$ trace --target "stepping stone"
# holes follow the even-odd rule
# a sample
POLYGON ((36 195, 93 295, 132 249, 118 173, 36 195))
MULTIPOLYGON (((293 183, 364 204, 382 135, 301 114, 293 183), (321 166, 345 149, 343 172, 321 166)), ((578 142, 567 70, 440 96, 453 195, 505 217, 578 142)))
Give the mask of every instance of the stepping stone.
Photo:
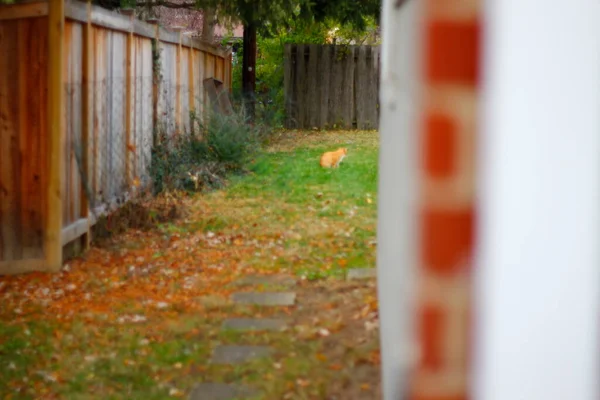
POLYGON ((232 318, 224 321, 222 325, 222 329, 227 330, 250 331, 274 331, 281 330, 286 327, 286 321, 281 319, 270 319, 236 318, 232 318))
POLYGON ((220 345, 214 350, 211 362, 217 364, 239 364, 251 360, 270 356, 272 352, 272 348, 267 346, 236 345, 235 345, 220 345))
POLYGON ((258 395, 256 391, 248 387, 234 384, 218 383, 203 383, 196 385, 190 395, 188 400, 231 400, 245 398, 258 395))
POLYGON ((284 275, 247 275, 235 282, 238 285, 273 285, 292 286, 296 284, 296 279, 290 276, 284 275))
POLYGON ((348 280, 355 280, 375 278, 377 277, 377 269, 375 268, 356 268, 348 270, 347 279, 348 280))
POLYGON ((295 304, 296 293, 292 292, 241 292, 232 294, 232 299, 234 303, 239 304, 259 305, 266 306, 291 306, 295 304))

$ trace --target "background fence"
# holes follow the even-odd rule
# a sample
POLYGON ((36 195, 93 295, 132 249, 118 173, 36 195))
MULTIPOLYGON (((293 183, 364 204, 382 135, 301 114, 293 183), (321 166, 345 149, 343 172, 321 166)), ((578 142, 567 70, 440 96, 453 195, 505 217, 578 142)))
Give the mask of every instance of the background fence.
POLYGON ((380 53, 379 47, 371 46, 302 45, 287 44, 284 50, 284 75, 286 110, 286 127, 304 129, 339 127, 349 129, 374 129, 378 128, 379 110, 379 87, 380 53))
POLYGON ((205 115, 209 99, 203 84, 206 79, 215 78, 231 88, 231 53, 135 19, 130 15, 117 14, 85 3, 50 0, 46 2, 24 2, 0 7, 0 148, 0 273, 7 273, 60 268, 63 246, 87 234, 94 218, 90 208, 101 212, 116 207, 129 197, 134 187, 147 183, 153 137, 156 131, 163 130, 169 135, 181 134, 192 130, 192 115, 205 115))

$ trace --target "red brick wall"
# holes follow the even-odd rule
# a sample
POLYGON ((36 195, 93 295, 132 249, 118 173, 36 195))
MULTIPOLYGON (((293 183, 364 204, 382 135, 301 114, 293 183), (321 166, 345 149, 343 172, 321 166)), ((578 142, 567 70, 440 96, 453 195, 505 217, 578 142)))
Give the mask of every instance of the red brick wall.
POLYGON ((478 53, 480 34, 478 0, 425 0, 423 30, 424 49, 421 135, 422 159, 419 271, 420 287, 417 305, 417 331, 420 347, 419 358, 411 382, 411 400, 463 400, 468 398, 469 305, 474 227, 474 165, 476 121, 476 90, 479 77, 478 53))

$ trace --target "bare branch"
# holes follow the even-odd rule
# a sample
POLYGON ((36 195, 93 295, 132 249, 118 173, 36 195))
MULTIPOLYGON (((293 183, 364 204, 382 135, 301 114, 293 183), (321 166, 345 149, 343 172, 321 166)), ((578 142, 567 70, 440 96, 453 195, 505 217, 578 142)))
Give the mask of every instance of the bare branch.
POLYGON ((197 9, 197 3, 177 3, 166 1, 160 0, 158 1, 136 2, 136 7, 156 7, 160 6, 173 9, 197 9))

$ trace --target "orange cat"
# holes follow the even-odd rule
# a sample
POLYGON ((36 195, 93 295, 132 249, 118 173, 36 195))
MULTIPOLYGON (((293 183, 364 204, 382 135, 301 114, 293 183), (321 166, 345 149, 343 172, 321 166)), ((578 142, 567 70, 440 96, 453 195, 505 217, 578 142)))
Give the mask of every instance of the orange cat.
POLYGON ((320 165, 325 168, 337 168, 347 153, 347 148, 341 148, 336 151, 329 152, 325 152, 321 157, 320 161, 320 165))

